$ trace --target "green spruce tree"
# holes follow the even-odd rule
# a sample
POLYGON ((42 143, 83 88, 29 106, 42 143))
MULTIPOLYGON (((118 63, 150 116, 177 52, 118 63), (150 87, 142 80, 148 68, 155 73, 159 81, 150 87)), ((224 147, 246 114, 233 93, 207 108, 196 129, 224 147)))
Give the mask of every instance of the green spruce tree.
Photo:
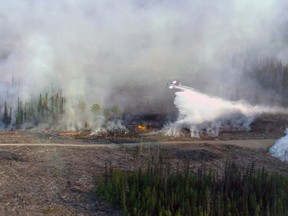
POLYGON ((2 122, 6 125, 5 126, 6 128, 9 124, 9 122, 10 124, 9 119, 8 113, 7 104, 5 100, 4 111, 2 122))

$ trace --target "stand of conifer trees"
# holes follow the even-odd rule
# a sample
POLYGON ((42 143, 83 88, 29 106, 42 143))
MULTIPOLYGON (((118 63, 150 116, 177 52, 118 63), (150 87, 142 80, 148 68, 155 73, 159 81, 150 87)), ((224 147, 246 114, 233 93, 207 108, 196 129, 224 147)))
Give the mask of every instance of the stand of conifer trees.
POLYGON ((60 93, 50 94, 49 96, 47 92, 43 98, 41 93, 38 100, 35 99, 28 101, 23 102, 19 97, 17 100, 17 107, 14 107, 14 114, 12 111, 12 107, 9 108, 5 100, 4 108, 4 112, 2 118, 2 122, 6 128, 10 125, 13 128, 19 129, 26 123, 31 123, 34 127, 41 123, 45 123, 56 124, 62 117, 65 111, 66 98, 62 96, 60 91, 60 93), (15 122, 12 122, 13 116, 14 115, 15 122))
POLYGON ((111 168, 106 168, 105 174, 99 181, 97 189, 98 194, 106 200, 115 204, 123 209, 124 215, 181 215, 204 216, 241 216, 275 216, 288 215, 288 177, 282 176, 276 173, 270 174, 264 169, 255 169, 253 165, 244 170, 234 163, 226 162, 224 175, 218 176, 211 171, 207 173, 200 170, 195 173, 189 169, 189 162, 187 159, 185 163, 185 168, 176 172, 172 172, 169 165, 164 165, 161 161, 154 164, 148 164, 146 168, 141 168, 136 172, 130 173, 111 168))

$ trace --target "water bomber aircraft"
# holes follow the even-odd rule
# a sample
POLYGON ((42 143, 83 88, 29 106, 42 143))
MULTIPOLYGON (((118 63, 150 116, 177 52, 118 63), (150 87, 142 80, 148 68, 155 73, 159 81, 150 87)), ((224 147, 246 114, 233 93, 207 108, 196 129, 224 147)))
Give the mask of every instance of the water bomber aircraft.
POLYGON ((167 85, 169 89, 173 89, 173 88, 181 86, 182 84, 178 82, 176 80, 172 81, 172 82, 167 84, 167 85))

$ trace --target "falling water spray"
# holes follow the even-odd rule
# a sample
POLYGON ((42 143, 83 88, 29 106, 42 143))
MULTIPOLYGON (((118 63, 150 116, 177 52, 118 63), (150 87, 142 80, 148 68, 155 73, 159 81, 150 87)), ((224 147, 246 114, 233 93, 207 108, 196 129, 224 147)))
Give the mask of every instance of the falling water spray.
POLYGON ((263 113, 287 113, 287 109, 279 107, 267 107, 258 105, 254 106, 242 100, 238 101, 231 101, 216 97, 213 97, 203 93, 195 89, 174 81, 168 85, 169 89, 176 89, 174 103, 179 112, 179 116, 176 122, 168 124, 163 129, 167 135, 179 136, 183 128, 189 129, 192 137, 200 137, 202 133, 206 134, 209 136, 218 136, 220 131, 225 129, 230 130, 250 130, 250 126, 251 124, 257 116, 263 113))

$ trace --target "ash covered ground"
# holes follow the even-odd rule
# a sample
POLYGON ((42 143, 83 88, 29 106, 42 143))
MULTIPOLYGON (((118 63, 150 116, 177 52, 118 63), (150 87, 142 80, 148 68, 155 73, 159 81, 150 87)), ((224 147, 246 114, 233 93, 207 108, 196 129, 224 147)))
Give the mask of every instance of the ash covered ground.
POLYGON ((184 157, 189 157, 191 169, 200 169, 207 170, 211 168, 218 172, 222 172, 226 160, 232 160, 244 167, 253 162, 257 168, 264 167, 270 171, 275 171, 288 176, 287 163, 273 157, 268 153, 268 149, 278 139, 284 135, 284 130, 288 125, 288 115, 262 115, 252 123, 250 131, 223 131, 216 137, 209 137, 191 138, 189 131, 180 137, 171 137, 149 132, 158 130, 159 116, 155 118, 140 117, 130 122, 132 129, 127 132, 91 135, 91 131, 76 131, 72 132, 66 131, 0 131, 0 172, 1 176, 0 183, 2 189, 0 196, 1 204, 0 211, 1 215, 122 215, 121 211, 104 202, 94 194, 97 183, 97 177, 103 173, 107 164, 128 171, 133 171, 159 153, 159 148, 164 154, 164 161, 171 162, 174 170, 179 169, 179 165, 184 157), (140 123, 142 123, 142 128, 138 127, 140 123))

